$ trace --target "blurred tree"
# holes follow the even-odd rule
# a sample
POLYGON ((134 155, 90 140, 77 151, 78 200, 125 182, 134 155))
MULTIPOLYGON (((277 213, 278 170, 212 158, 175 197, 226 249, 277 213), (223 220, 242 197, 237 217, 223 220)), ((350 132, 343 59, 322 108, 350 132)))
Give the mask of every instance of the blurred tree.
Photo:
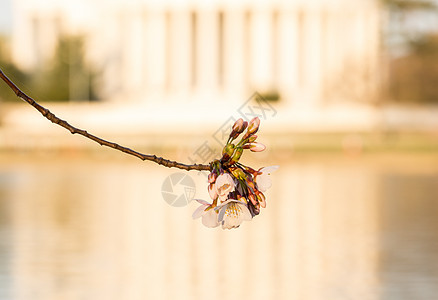
MULTIPOLYGON (((32 91, 32 95, 39 98, 43 101, 84 101, 82 100, 94 101, 99 99, 96 86, 98 75, 85 61, 84 49, 84 39, 80 36, 61 36, 58 42, 53 58, 48 62, 42 64, 42 67, 38 68, 31 73, 25 73, 11 63, 10 54, 7 47, 6 38, 0 38, 0 65, 5 74, 16 82, 32 91)), ((6 85, 0 85, 0 99, 6 101, 16 101, 16 97, 6 85)))
MULTIPOLYGON (((5 74, 16 82, 24 86, 29 86, 30 80, 30 76, 19 69, 13 64, 11 62, 10 56, 10 52, 8 48, 7 38, 3 36, 0 36, 0 64, 1 68, 5 74)), ((1 83, 0 88, 0 101, 16 101, 17 99, 16 95, 12 91, 7 85, 1 83)))
POLYGON ((434 7, 434 2, 430 0, 381 0, 383 4, 391 9, 400 11, 407 12, 418 9, 429 9, 434 7))
POLYGON ((389 17, 387 32, 385 42, 389 55, 389 64, 388 97, 390 101, 401 103, 438 103, 438 86, 436 83, 438 79, 438 34, 433 31, 437 29, 428 24, 427 20, 435 20, 436 23, 438 19, 436 8, 436 2, 432 0, 381 0, 387 9, 389 17))
POLYGON ((52 60, 48 65, 34 74, 34 89, 36 94, 41 95, 48 101, 61 101, 74 100, 78 101, 87 100, 98 100, 96 89, 96 85, 97 73, 85 62, 84 47, 84 39, 80 36, 61 36, 60 38, 52 60))
POLYGON ((422 103, 433 103, 438 104, 438 34, 423 36, 417 40, 410 43, 411 50, 409 54, 391 61, 390 66, 390 73, 389 92, 393 101, 407 103, 407 102, 422 103))

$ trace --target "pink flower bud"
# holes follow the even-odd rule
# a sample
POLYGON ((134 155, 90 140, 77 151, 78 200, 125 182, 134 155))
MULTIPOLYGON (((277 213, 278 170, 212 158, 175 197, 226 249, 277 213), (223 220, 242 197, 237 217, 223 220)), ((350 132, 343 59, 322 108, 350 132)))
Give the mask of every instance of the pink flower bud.
POLYGON ((255 195, 254 194, 250 194, 249 193, 248 198, 255 207, 257 207, 259 205, 255 195))
POLYGON ((208 178, 208 182, 210 183, 214 183, 217 177, 217 173, 213 171, 209 173, 208 178))
POLYGON ((249 122, 243 121, 243 119, 239 118, 234 124, 232 127, 232 130, 230 134, 230 139, 233 140, 237 138, 247 127, 249 122))
POLYGON ((255 191, 257 198, 258 202, 259 202, 261 207, 264 208, 266 207, 266 199, 263 193, 257 190, 255 191))
POLYGON ((243 132, 248 124, 249 123, 245 122, 242 118, 239 118, 234 124, 232 128, 232 130, 239 133, 243 132))
POLYGON ((258 117, 254 117, 249 123, 247 131, 249 134, 253 134, 256 133, 259 127, 260 123, 260 119, 258 117))
POLYGON ((266 146, 264 144, 260 143, 256 142, 258 143, 250 143, 249 145, 249 149, 253 152, 260 152, 265 150, 266 148, 266 146))

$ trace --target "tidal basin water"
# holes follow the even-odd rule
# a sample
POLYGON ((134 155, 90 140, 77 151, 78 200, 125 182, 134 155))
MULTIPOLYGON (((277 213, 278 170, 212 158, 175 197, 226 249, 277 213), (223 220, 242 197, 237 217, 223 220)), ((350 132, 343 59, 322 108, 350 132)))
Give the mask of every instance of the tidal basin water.
MULTIPOLYGON (((161 167, 119 154, 109 155, 70 153, 37 155, 31 153, 13 154, 0 154, 0 299, 66 300, 73 299, 287 299, 383 299, 406 300, 438 299, 438 156, 427 154, 371 155, 353 156, 318 154, 296 156, 286 151, 268 155, 252 156, 247 162, 257 168, 265 164, 280 164, 280 168, 273 176, 273 186, 267 193, 267 207, 259 216, 235 230, 210 229, 203 227, 199 220, 193 221, 190 216, 197 205, 193 200, 187 207, 172 207, 162 199, 161 186, 166 177, 178 171, 161 167)), ((208 199, 205 176, 193 171, 189 173, 196 184, 196 198, 208 199)))

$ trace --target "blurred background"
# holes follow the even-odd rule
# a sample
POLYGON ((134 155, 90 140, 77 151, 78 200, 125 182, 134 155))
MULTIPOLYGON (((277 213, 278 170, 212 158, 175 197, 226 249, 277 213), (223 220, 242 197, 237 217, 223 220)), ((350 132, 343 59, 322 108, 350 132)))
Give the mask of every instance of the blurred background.
MULTIPOLYGON (((75 126, 138 151, 188 163, 207 163, 218 156, 230 127, 236 118, 261 118, 260 141, 268 146, 263 153, 245 153, 242 162, 256 168, 271 165, 281 165, 273 176, 273 187, 266 193, 268 205, 259 216, 235 230, 209 229, 190 217, 197 203, 175 208, 164 201, 161 189, 166 178, 180 170, 164 168, 97 145, 48 122, 33 108, 16 98, 5 84, 0 84, 0 299, 434 299, 438 293, 438 82, 438 2, 433 0, 329 0, 295 1, 105 0, 1 0, 0 5, 0 68, 26 93, 75 126)), ((187 172, 196 184, 195 198, 208 199, 205 172, 187 172)))

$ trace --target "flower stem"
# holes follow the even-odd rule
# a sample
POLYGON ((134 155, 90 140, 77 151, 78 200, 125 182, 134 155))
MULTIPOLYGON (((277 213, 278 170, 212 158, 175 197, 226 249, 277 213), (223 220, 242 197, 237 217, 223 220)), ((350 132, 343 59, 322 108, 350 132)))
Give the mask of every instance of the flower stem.
POLYGON ((190 171, 190 170, 207 171, 211 170, 211 165, 195 164, 189 165, 159 157, 155 155, 143 154, 129 148, 120 145, 116 143, 105 140, 97 136, 91 134, 84 130, 75 127, 71 125, 66 121, 59 118, 47 109, 39 104, 33 99, 20 90, 0 69, 0 76, 19 98, 23 100, 32 106, 42 114, 46 118, 53 123, 65 128, 72 134, 79 134, 103 146, 106 146, 125 153, 139 158, 142 160, 148 160, 167 167, 172 168, 172 167, 190 171))

